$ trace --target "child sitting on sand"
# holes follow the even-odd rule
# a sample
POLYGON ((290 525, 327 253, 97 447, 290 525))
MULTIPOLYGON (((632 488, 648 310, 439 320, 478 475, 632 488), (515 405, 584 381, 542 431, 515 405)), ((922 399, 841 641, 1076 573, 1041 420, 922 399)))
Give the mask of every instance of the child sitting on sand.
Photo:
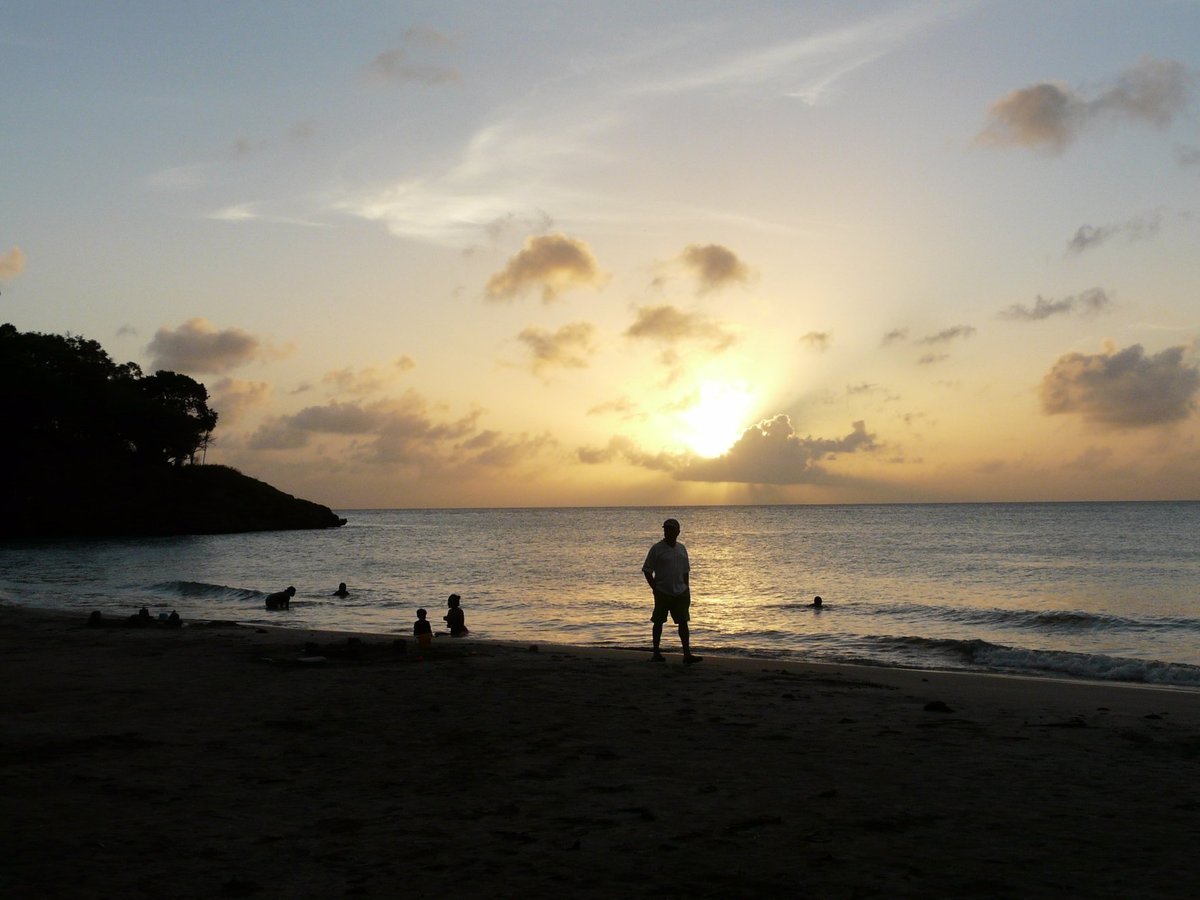
POLYGON ((427 611, 423 608, 417 609, 417 620, 414 624, 413 629, 414 636, 417 638, 419 645, 423 648, 427 648, 431 645, 433 633, 431 623, 426 619, 427 611))
POLYGON ((457 594, 451 594, 448 599, 448 613, 443 617, 450 629, 450 634, 457 637, 466 635, 470 632, 465 625, 464 613, 460 605, 461 597, 457 594))

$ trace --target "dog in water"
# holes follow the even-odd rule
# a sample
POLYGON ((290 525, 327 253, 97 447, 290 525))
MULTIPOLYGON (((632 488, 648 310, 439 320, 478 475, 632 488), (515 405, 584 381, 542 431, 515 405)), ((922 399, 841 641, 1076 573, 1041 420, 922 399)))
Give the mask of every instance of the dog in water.
POLYGON ((296 590, 293 586, 289 586, 285 590, 267 595, 265 599, 265 605, 268 610, 286 610, 290 608, 290 599, 296 594, 296 590))

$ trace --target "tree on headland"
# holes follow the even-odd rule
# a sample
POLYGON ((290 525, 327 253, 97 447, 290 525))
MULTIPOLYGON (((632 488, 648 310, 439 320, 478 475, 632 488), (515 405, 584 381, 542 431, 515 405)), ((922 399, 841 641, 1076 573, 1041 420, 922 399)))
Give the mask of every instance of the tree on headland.
POLYGON ((217 413, 209 408, 206 386, 185 375, 165 370, 146 377, 136 363, 116 364, 96 341, 81 337, 18 332, 12 324, 0 325, 0 418, 9 434, 0 451, 5 463, 52 461, 56 464, 89 462, 121 463, 131 457, 140 464, 171 463, 178 465, 191 460, 217 424, 217 413))
POLYGON ((193 466, 198 449, 209 447, 219 414, 208 406, 207 387, 184 374, 163 370, 147 376, 136 363, 116 364, 96 341, 79 336, 20 333, 12 324, 2 324, 0 328, 0 471, 5 483, 0 493, 0 535, 21 536, 202 533, 334 527, 345 522, 324 506, 301 500, 223 466, 193 466))

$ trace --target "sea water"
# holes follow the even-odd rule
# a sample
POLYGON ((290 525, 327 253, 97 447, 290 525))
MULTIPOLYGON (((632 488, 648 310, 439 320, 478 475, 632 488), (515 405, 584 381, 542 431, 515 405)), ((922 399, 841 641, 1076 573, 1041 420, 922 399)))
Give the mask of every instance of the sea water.
MULTIPOLYGON (((962 504, 432 510, 340 510, 349 522, 341 529, 159 538, 6 542, 0 545, 0 602, 123 617, 146 605, 153 614, 177 610, 186 622, 213 620, 409 635, 419 606, 440 626, 448 593, 460 593, 472 636, 501 640, 644 648, 649 642, 651 595, 639 569, 666 516, 679 518, 692 565, 692 641, 699 653, 1104 679, 1200 688, 1200 502, 1150 503, 962 504), (263 596, 292 584, 298 589, 289 611, 267 611, 263 596), (349 598, 332 596, 341 581, 349 585, 349 598), (821 611, 809 605, 816 594, 825 600, 821 611)), ((673 629, 668 622, 663 649, 675 650, 673 629)))

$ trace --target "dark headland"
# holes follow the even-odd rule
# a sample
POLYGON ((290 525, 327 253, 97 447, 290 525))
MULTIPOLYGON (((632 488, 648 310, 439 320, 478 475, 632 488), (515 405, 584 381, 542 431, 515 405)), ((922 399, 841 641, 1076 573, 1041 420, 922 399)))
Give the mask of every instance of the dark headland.
POLYGON ((162 369, 147 376, 136 363, 116 364, 97 342, 78 336, 19 332, 12 324, 0 325, 0 477, 0 538, 25 537, 164 535, 325 528, 346 524, 327 507, 300 499, 228 467, 197 464, 212 443, 219 413, 209 407, 206 387, 184 374, 162 369))
POLYGON ((44 484, 33 494, 18 492, 0 501, 3 512, 0 537, 121 536, 235 533, 253 531, 334 528, 347 523, 328 507, 286 493, 266 483, 221 465, 187 465, 146 470, 111 471, 65 491, 44 484), (13 500, 22 501, 21 508, 15 510, 13 500))

